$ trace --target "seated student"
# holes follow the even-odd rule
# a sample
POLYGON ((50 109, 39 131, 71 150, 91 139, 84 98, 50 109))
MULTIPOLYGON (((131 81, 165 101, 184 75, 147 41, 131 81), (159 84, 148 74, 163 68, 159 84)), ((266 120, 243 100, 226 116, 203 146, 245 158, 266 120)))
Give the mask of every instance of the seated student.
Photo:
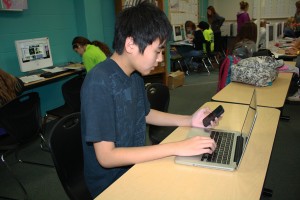
POLYGON ((235 43, 233 47, 232 54, 242 59, 247 58, 252 56, 253 52, 257 51, 256 50, 257 32, 257 25, 253 22, 247 22, 241 27, 240 31, 237 35, 235 43))
POLYGON ((23 92, 24 87, 24 83, 18 78, 8 73, 1 69, 0 70, 0 84, 1 88, 0 93, 0 107, 12 100, 18 96, 23 92))
POLYGON ((282 37, 287 37, 294 38, 296 37, 294 27, 295 21, 294 17, 289 17, 284 25, 283 35, 285 35, 282 37))
POLYGON ((260 33, 259 38, 258 49, 266 49, 266 26, 267 22, 265 20, 261 20, 260 23, 260 30, 259 28, 260 33))
POLYGON ((85 66, 87 72, 88 72, 97 64, 105 60, 111 54, 109 48, 105 44, 98 41, 96 41, 90 42, 88 39, 81 36, 80 36, 73 38, 72 44, 74 51, 75 51, 82 56, 84 66, 85 66))
POLYGON ((193 24, 193 22, 189 20, 185 22, 185 26, 186 38, 192 40, 194 36, 194 31, 196 30, 196 26, 194 22, 193 24))
MULTIPOLYGON (((210 46, 210 51, 213 52, 214 50, 214 34, 208 23, 205 22, 203 23, 205 28, 204 27, 203 34, 206 41, 207 42, 209 42, 210 46)), ((207 52, 206 45, 204 45, 203 50, 204 48, 204 52, 207 52)))
MULTIPOLYGON (((296 62, 296 66, 300 71, 300 39, 297 39, 290 48, 286 49, 285 52, 286 54, 291 55, 297 55, 296 62)), ((300 82, 299 73, 298 75, 298 79, 294 80, 298 86, 298 90, 291 96, 287 98, 290 101, 295 101, 299 102, 300 100, 300 82)))
POLYGON ((190 61, 191 57, 195 57, 200 56, 203 54, 204 46, 206 45, 204 45, 206 41, 204 37, 203 32, 207 27, 206 25, 207 23, 203 21, 201 21, 198 25, 195 31, 194 30, 194 35, 189 40, 192 44, 193 42, 193 49, 186 52, 180 52, 183 57, 185 58, 187 64, 190 61))
MULTIPOLYGON (((1 69, 0 70, 0 108, 7 103, 14 99, 22 93, 24 88, 24 84, 19 78, 15 77, 1 69)), ((6 134, 6 131, 2 128, 0 123, 0 136, 6 134)))
MULTIPOLYGON (((124 9, 118 16, 116 20, 114 40, 113 44, 115 51, 111 57, 100 63, 85 77, 81 92, 81 109, 84 162, 84 173, 87 186, 94 198, 127 171, 134 164, 177 155, 188 156, 214 152, 216 145, 214 140, 208 137, 194 137, 181 141, 149 146, 145 146, 146 130, 146 123, 161 126, 185 126, 204 127, 202 121, 209 113, 207 108, 197 110, 193 115, 181 115, 162 112, 151 109, 147 97, 142 76, 148 74, 157 67, 159 62, 163 62, 163 50, 172 33, 172 27, 165 13, 156 6, 145 1, 137 5, 124 9)), ((217 125, 218 118, 211 122, 211 126, 217 125)))

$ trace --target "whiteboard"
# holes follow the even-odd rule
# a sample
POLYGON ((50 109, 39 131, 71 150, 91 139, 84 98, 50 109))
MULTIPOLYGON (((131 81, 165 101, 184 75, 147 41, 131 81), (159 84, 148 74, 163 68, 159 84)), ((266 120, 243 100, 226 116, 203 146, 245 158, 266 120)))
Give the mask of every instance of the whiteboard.
POLYGON ((260 7, 260 18, 285 18, 290 17, 295 15, 296 9, 295 4, 297 0, 264 0, 258 1, 260 0, 256 0, 254 1, 253 10, 253 16, 254 18, 258 18, 258 10, 260 7))
MULTIPOLYGON (((249 3, 249 8, 248 12, 252 20, 254 17, 255 19, 260 18, 285 18, 289 17, 294 16, 294 15, 296 11, 295 2, 298 0, 250 0, 246 1, 249 3)), ((230 4, 229 5, 228 1, 221 0, 210 0, 208 1, 209 5, 213 5, 218 13, 222 16, 226 18, 226 21, 231 21, 236 20, 236 15, 239 10, 240 9, 239 4, 241 0, 230 0, 230 4)))
POLYGON ((187 20, 189 20, 195 23, 196 24, 198 24, 199 17, 199 4, 198 0, 169 0, 169 15, 170 21, 172 25, 177 24, 179 24, 184 25, 187 20))

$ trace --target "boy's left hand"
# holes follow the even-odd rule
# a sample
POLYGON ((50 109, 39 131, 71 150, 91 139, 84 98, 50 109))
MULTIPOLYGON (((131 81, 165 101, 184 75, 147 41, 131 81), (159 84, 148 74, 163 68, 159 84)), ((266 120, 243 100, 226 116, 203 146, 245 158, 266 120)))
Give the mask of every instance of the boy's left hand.
POLYGON ((219 123, 219 119, 221 118, 215 118, 215 120, 211 122, 211 125, 207 127, 204 127, 203 122, 202 122, 205 117, 212 112, 211 111, 209 108, 201 108, 197 110, 192 116, 192 127, 205 128, 211 128, 217 126, 219 123))

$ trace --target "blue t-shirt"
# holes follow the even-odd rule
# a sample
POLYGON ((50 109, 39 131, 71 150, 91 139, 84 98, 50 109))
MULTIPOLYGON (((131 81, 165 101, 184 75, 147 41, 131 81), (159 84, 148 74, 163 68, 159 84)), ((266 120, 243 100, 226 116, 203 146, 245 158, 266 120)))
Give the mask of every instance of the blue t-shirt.
POLYGON ((86 75, 81 91, 81 101, 82 131, 84 159, 84 172, 87 185, 93 197, 98 195, 131 167, 103 168, 97 160, 93 145, 93 142, 108 141, 114 142, 116 147, 135 147, 145 145, 146 123, 145 117, 150 111, 150 105, 147 98, 143 80, 139 73, 133 73, 129 78, 114 61, 110 59, 106 59, 105 61, 98 64, 86 75))

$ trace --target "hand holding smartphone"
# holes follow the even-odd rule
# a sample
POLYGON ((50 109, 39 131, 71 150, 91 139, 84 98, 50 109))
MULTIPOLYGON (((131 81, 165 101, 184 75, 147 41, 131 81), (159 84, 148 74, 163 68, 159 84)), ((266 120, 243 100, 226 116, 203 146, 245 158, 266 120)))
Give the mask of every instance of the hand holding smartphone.
POLYGON ((216 116, 218 119, 224 112, 224 107, 223 109, 222 105, 220 105, 207 116, 203 119, 203 125, 206 127, 210 125, 211 124, 210 122, 215 120, 216 116))

